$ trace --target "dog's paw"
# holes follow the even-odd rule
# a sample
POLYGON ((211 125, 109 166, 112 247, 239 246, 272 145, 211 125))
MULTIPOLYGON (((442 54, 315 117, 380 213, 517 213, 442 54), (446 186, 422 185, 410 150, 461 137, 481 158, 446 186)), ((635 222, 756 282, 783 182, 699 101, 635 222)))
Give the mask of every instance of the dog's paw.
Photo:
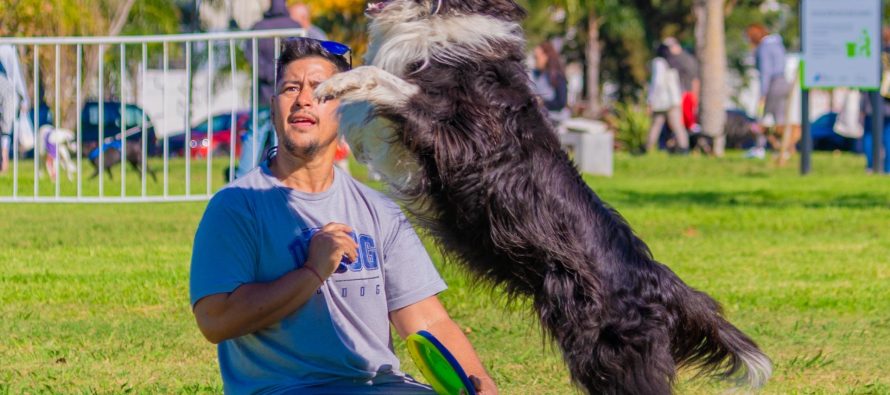
POLYGON ((320 101, 325 101, 339 99, 346 101, 363 101, 367 100, 370 94, 378 86, 377 79, 378 69, 370 66, 363 66, 347 72, 336 74, 321 84, 315 89, 314 94, 315 98, 320 101))

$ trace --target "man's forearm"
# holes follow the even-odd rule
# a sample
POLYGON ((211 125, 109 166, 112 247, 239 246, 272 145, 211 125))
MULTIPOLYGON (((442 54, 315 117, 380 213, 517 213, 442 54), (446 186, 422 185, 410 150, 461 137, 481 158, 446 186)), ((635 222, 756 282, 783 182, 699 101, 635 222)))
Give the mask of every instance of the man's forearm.
POLYGON ((414 304, 389 313, 392 323, 399 335, 403 338, 420 330, 426 330, 433 334, 454 356, 468 375, 477 377, 481 383, 479 392, 484 395, 497 394, 497 387, 485 369, 473 347, 460 328, 449 316, 439 301, 437 297, 433 296, 414 304))
POLYGON ((252 333, 275 324, 304 305, 314 294, 320 285, 319 279, 308 269, 300 269, 289 272, 275 281, 264 283, 253 283, 242 285, 229 294, 211 295, 195 304, 195 315, 202 332, 208 340, 215 343, 252 333))
POLYGON ((468 376, 474 376, 480 379, 483 385, 482 387, 490 390, 495 384, 484 367, 476 352, 463 332, 455 322, 449 318, 449 319, 436 322, 431 325, 428 330, 431 333, 448 349, 457 360, 468 376))

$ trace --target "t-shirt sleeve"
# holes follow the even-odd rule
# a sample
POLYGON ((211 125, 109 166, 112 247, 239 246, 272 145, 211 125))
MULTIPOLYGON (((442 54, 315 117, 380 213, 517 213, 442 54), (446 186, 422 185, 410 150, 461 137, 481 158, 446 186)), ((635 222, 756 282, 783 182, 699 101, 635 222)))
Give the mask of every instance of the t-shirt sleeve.
POLYGON ((389 311, 393 311, 410 305, 437 294, 448 288, 440 276, 418 236, 404 214, 398 211, 395 222, 391 227, 391 233, 386 237, 384 247, 384 274, 387 302, 389 311))
POLYGON ((190 275, 190 297, 192 306, 202 298, 215 294, 231 292, 243 284, 255 281, 255 271, 257 252, 255 222, 242 195, 235 190, 222 190, 210 201, 196 232, 193 247, 190 275))

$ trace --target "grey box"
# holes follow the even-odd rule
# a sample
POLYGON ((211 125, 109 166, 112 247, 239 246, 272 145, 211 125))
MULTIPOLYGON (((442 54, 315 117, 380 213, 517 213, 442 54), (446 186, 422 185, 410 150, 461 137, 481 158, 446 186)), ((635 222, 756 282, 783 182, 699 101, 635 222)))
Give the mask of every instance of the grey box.
POLYGON ((561 146, 572 155, 581 172, 604 176, 613 176, 613 159, 614 137, 607 129, 605 125, 601 122, 579 118, 575 118, 561 122, 558 129, 561 146))

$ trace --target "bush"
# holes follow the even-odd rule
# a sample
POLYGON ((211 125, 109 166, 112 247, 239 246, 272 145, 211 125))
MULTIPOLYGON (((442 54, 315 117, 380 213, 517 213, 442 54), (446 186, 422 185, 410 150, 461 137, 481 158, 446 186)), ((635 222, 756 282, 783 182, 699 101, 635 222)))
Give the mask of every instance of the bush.
POLYGON ((612 112, 605 117, 605 121, 615 132, 615 139, 619 144, 619 148, 634 154, 641 154, 645 152, 645 147, 648 130, 650 126, 650 118, 647 112, 642 105, 635 103, 617 103, 612 112))

